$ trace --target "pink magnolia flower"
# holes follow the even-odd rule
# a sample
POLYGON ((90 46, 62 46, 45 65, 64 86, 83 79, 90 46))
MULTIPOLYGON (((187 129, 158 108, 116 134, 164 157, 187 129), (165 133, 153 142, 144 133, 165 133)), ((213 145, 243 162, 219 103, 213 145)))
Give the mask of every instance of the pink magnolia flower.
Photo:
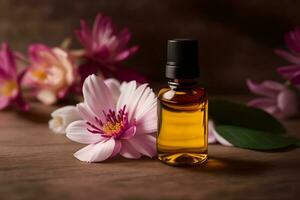
POLYGON ((75 31, 77 37, 85 49, 85 57, 87 58, 87 62, 82 64, 79 69, 79 71, 83 81, 88 75, 92 74, 96 74, 100 71, 105 77, 109 77, 113 76, 121 80, 129 81, 130 80, 136 80, 141 83, 147 81, 144 77, 137 72, 133 70, 126 69, 122 66, 120 66, 120 63, 136 53, 138 49, 137 45, 131 47, 127 46, 131 38, 131 34, 127 28, 122 29, 121 31, 117 31, 116 26, 112 22, 111 18, 104 16, 99 13, 96 17, 92 28, 88 26, 84 20, 81 20, 81 25, 80 29, 75 31))
POLYGON ((209 120, 208 125, 208 143, 215 143, 217 142, 225 146, 234 146, 224 138, 216 131, 214 122, 211 120, 209 120))
POLYGON ((144 155, 151 157, 156 154, 156 139, 154 134, 157 130, 156 99, 155 95, 151 89, 145 84, 138 86, 135 81, 121 84, 113 79, 109 79, 104 82, 103 79, 94 75, 90 75, 84 82, 83 89, 84 102, 77 105, 77 110, 82 119, 74 122, 69 125, 66 130, 66 134, 69 139, 81 143, 90 144, 73 155, 81 161, 92 162, 98 162, 114 156, 120 153, 123 157, 136 159, 144 155))
POLYGON ((281 76, 290 81, 291 81, 292 84, 296 85, 300 85, 300 27, 297 27, 296 29, 292 31, 285 34, 285 41, 287 46, 290 51, 291 52, 288 52, 284 50, 279 49, 275 49, 275 53, 290 62, 291 64, 287 66, 285 66, 278 68, 278 73, 282 75, 281 76))
POLYGON ((287 118, 295 116, 299 113, 299 107, 297 94, 292 90, 280 83, 273 81, 265 81, 259 84, 251 80, 247 80, 247 84, 249 89, 254 93, 263 96, 249 102, 248 105, 260 108, 273 115, 279 118, 287 118))
POLYGON ((2 44, 2 48, 0 51, 0 110, 5 108, 10 105, 13 104, 20 108, 21 110, 26 111, 29 109, 29 105, 23 100, 20 89, 20 82, 22 78, 24 73, 21 73, 18 77, 17 73, 17 69, 15 57, 13 53, 5 42, 2 44))
POLYGON ((34 44, 29 47, 30 66, 26 75, 26 79, 27 83, 34 88, 37 92, 37 98, 42 102, 46 104, 52 104, 56 102, 58 98, 60 99, 64 97, 67 93, 67 92, 74 83, 75 79, 75 65, 73 61, 67 52, 59 48, 50 48, 42 44, 34 44))

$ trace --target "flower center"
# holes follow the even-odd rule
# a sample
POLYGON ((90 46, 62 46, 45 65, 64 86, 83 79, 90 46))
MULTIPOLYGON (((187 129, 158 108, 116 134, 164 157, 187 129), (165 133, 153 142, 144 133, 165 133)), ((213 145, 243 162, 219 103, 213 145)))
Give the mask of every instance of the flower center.
POLYGON ((92 133, 97 134, 101 134, 101 136, 106 137, 111 137, 118 138, 127 130, 129 126, 128 118, 128 114, 129 113, 125 112, 126 107, 125 105, 122 109, 121 108, 117 114, 114 110, 109 110, 107 114, 104 110, 103 114, 105 118, 105 122, 101 121, 98 117, 95 117, 96 124, 90 123, 92 122, 87 122, 88 127, 87 130, 92 133))
POLYGON ((40 80, 40 81, 44 81, 47 77, 47 74, 44 70, 38 69, 31 72, 31 73, 34 78, 40 80))
POLYGON ((2 86, 1 88, 0 86, 0 93, 4 96, 5 96, 9 97, 14 95, 17 90, 18 85, 17 85, 16 81, 6 81, 2 86))
POLYGON ((121 122, 106 122, 108 123, 104 124, 102 128, 104 132, 108 135, 111 135, 112 136, 120 132, 123 127, 123 123, 121 122))

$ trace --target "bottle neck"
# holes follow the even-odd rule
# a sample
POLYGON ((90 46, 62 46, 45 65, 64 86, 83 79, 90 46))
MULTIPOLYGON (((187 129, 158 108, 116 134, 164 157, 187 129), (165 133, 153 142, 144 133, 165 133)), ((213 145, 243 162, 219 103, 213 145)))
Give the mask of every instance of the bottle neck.
POLYGON ((198 85, 198 79, 169 79, 168 82, 168 84, 171 89, 186 88, 192 88, 198 85))

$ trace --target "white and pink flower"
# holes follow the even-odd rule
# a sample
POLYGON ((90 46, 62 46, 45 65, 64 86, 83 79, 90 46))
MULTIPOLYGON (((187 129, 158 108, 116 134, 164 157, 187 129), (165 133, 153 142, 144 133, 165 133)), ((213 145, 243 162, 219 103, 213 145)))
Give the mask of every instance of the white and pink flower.
POLYGON ((69 124, 73 122, 81 119, 79 115, 75 106, 65 106, 58 109, 51 113, 51 115, 52 119, 50 120, 48 124, 50 129, 55 133, 61 134, 65 134, 66 133, 66 129, 69 124))
POLYGON ((66 130, 66 134, 69 139, 80 143, 89 144, 89 145, 73 154, 78 160, 89 162, 99 162, 119 154, 127 158, 137 159, 144 155, 152 157, 156 154, 156 138, 154 134, 157 130, 156 98, 153 91, 145 84, 138 86, 135 81, 121 84, 112 78, 105 81, 101 78, 91 74, 85 81, 83 85, 83 90, 84 102, 77 105, 77 110, 82 120, 75 121, 68 126, 66 130))
POLYGON ((66 95, 68 90, 73 86, 75 79, 75 65, 73 61, 68 53, 62 49, 58 48, 51 48, 46 46, 42 44, 34 44, 29 47, 29 53, 30 65, 25 78, 25 83, 30 86, 35 90, 37 98, 45 104, 52 104, 66 95))

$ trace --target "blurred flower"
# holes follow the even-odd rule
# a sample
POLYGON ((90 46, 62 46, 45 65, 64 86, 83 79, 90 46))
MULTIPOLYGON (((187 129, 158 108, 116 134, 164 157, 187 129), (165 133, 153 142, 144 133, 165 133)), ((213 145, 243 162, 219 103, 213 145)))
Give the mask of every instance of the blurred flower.
POLYGON ((16 59, 13 53, 5 42, 2 44, 2 48, 0 51, 0 110, 3 109, 12 104, 16 105, 19 108, 23 111, 27 111, 29 109, 29 105, 23 100, 20 89, 20 82, 22 78, 24 73, 22 73, 18 76, 17 72, 16 59))
POLYGON ((215 129, 215 126, 213 121, 211 120, 209 120, 208 125, 208 143, 215 143, 217 142, 225 146, 234 146, 230 143, 224 138, 220 135, 218 133, 215 129))
POLYGON ((155 95, 152 90, 145 84, 138 86, 135 81, 121 84, 113 79, 109 79, 104 82, 103 79, 94 75, 90 75, 85 81, 83 87, 84 103, 77 104, 77 111, 83 120, 79 120, 72 123, 68 126, 66 131, 68 139, 81 143, 90 144, 73 155, 81 161, 92 162, 99 162, 119 154, 127 158, 137 159, 144 155, 151 157, 156 154, 156 140, 154 134, 157 130, 156 99, 155 95))
POLYGON ((290 51, 291 52, 288 52, 284 50, 279 49, 275 49, 275 53, 285 59, 291 63, 291 65, 285 66, 278 68, 278 71, 281 76, 288 80, 293 84, 296 85, 300 85, 300 27, 297 27, 296 29, 292 31, 285 34, 285 41, 287 46, 290 51))
POLYGON ((81 29, 76 31, 76 35, 81 43, 85 48, 87 56, 91 57, 103 64, 111 64, 116 63, 122 61, 126 59, 137 52, 138 48, 137 46, 129 47, 128 48, 128 44, 131 38, 131 35, 127 28, 125 28, 118 33, 115 26, 112 22, 111 18, 98 14, 95 19, 94 24, 91 29, 84 20, 81 20, 81 29))
POLYGON ((69 124, 73 122, 81 119, 77 111, 75 106, 67 106, 60 108, 51 113, 52 118, 49 122, 49 127, 53 132, 61 134, 65 134, 66 133, 66 129, 69 124))
POLYGON ((280 83, 273 81, 265 81, 260 84, 256 83, 251 80, 247 80, 247 84, 250 91, 254 93, 263 96, 249 102, 248 105, 260 108, 273 115, 278 118, 287 118, 295 116, 299 113, 299 107, 297 94, 292 90, 280 83))
POLYGON ((26 75, 26 79, 27 83, 34 88, 37 92, 37 98, 45 104, 52 104, 56 102, 58 98, 63 98, 67 93, 67 92, 74 83, 75 77, 75 68, 73 60, 70 57, 67 52, 59 48, 50 48, 42 44, 34 44, 29 47, 29 52, 30 66, 26 75))
POLYGON ((129 70, 120 65, 120 63, 136 53, 138 49, 136 45, 131 47, 130 48, 128 44, 131 38, 131 34, 127 28, 125 28, 118 32, 116 28, 111 19, 111 18, 104 16, 99 13, 96 17, 92 28, 88 26, 84 20, 81 20, 81 25, 80 29, 75 31, 77 37, 85 49, 85 54, 86 62, 80 65, 79 71, 82 78, 82 83, 88 75, 95 74, 100 70, 104 77, 109 77, 113 76, 121 80, 127 81, 131 80, 135 80, 142 83, 146 81, 145 77, 141 75, 133 70, 129 70))

